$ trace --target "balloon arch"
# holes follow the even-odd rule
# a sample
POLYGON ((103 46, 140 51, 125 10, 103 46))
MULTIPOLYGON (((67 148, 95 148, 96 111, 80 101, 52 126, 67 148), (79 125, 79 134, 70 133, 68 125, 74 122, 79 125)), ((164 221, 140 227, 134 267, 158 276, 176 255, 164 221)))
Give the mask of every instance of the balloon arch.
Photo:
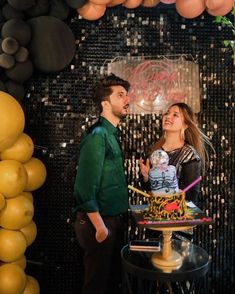
POLYGON ((176 10, 182 17, 189 18, 194 18, 198 16, 206 10, 210 14, 213 16, 223 16, 230 12, 234 4, 234 0, 90 0, 86 1, 82 0, 75 1, 65 0, 71 7, 75 8, 81 17, 88 20, 96 20, 102 17, 107 9, 118 5, 122 5, 128 9, 132 9, 136 8, 141 5, 145 7, 154 7, 162 3, 169 5, 171 4, 175 4, 176 10))

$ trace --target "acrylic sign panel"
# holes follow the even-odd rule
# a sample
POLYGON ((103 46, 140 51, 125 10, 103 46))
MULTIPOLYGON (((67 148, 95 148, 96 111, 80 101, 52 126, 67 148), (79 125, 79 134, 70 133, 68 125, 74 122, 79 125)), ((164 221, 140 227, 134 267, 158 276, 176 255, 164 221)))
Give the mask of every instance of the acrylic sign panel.
POLYGON ((120 57, 108 63, 108 73, 113 73, 118 76, 129 81, 131 85, 129 95, 131 99, 130 108, 130 114, 141 114, 162 113, 170 105, 176 102, 184 102, 191 106, 194 112, 198 113, 200 110, 199 70, 198 64, 192 61, 189 61, 182 57, 175 59, 171 59, 166 57, 162 57, 158 59, 150 59, 135 57, 120 57))

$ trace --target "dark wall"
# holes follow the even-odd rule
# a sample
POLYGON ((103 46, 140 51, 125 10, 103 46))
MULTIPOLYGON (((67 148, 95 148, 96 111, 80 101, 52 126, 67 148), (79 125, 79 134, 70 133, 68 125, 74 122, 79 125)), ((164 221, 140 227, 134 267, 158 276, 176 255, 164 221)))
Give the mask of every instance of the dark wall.
MULTIPOLYGON (((95 119, 95 110, 91 99, 92 95, 91 86, 101 68, 105 69, 106 61, 121 56, 190 54, 198 62, 200 71, 201 109, 199 116, 200 126, 211 139, 216 150, 216 157, 211 153, 202 185, 202 195, 199 206, 215 219, 214 226, 197 227, 193 241, 204 248, 211 256, 211 264, 206 283, 209 293, 231 293, 234 283, 234 193, 234 178, 232 179, 234 164, 234 109, 232 81, 233 67, 232 54, 223 47, 222 40, 231 38, 231 32, 226 28, 220 28, 213 22, 214 18, 206 13, 192 20, 181 18, 170 5, 153 9, 141 8, 130 10, 121 7, 109 8, 101 20, 90 22, 73 17, 69 24, 75 35, 77 44, 76 55, 70 66, 60 73, 47 75, 36 73, 28 84, 27 97, 25 101, 26 119, 26 131, 34 140, 37 156, 46 164, 48 173, 46 184, 34 194, 35 215, 34 219, 38 228, 38 235, 36 240, 28 249, 26 253, 28 261, 26 272, 33 275, 39 280, 42 294, 71 294, 80 293, 83 272, 81 260, 81 253, 76 242, 72 225, 73 219, 71 211, 74 204, 72 192, 78 151, 79 138, 83 130, 95 119)), ((160 134, 160 117, 156 115, 130 115, 122 126, 123 134, 123 147, 125 151, 127 173, 129 182, 138 186, 138 170, 136 166, 136 160, 147 151, 147 147, 155 141, 160 134)), ((136 195, 130 195, 130 203, 138 203, 139 199, 136 195)), ((206 293, 204 287, 197 293, 206 293)), ((141 236, 142 232, 137 230, 136 234, 141 236)), ((130 233, 135 236, 133 229, 130 233)))

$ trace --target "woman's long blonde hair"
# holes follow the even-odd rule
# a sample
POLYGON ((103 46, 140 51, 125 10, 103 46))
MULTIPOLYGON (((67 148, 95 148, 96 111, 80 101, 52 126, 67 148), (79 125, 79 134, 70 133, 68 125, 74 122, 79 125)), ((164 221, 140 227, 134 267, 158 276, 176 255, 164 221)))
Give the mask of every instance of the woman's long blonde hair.
MULTIPOLYGON (((192 110, 187 104, 183 103, 179 102, 181 103, 176 103, 172 104, 169 108, 173 107, 174 106, 178 106, 181 113, 182 113, 184 120, 185 124, 189 127, 185 130, 185 143, 186 143, 194 147, 201 159, 202 166, 203 172, 205 169, 205 162, 208 157, 208 153, 206 149, 205 144, 208 144, 212 149, 214 152, 214 149, 211 143, 209 138, 205 135, 197 125, 197 120, 195 115, 192 110)), ((164 134, 160 137, 160 138, 154 145, 152 149, 152 151, 153 151, 162 147, 165 141, 164 134)))

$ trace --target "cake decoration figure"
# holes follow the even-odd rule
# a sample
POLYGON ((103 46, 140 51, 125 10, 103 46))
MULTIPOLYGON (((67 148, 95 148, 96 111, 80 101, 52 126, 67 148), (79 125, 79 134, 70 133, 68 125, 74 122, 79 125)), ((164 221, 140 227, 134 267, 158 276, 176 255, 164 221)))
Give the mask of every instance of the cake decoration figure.
POLYGON ((168 155, 164 150, 158 149, 153 152, 150 157, 151 168, 149 171, 149 177, 151 193, 154 194, 171 194, 179 192, 178 182, 176 172, 176 168, 172 165, 168 165, 169 161, 169 157, 168 155))

